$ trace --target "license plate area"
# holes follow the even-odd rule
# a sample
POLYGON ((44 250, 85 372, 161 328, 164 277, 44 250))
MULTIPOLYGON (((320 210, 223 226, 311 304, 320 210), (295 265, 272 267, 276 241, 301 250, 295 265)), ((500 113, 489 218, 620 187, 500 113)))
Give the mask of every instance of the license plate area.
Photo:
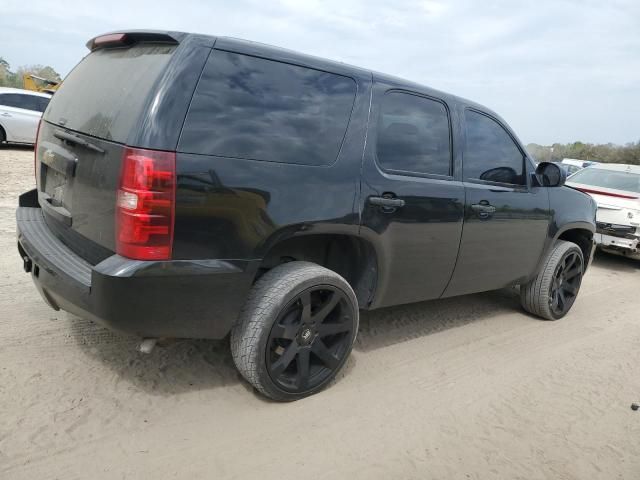
POLYGON ((71 212, 72 207, 73 177, 74 179, 77 162, 77 158, 67 149, 49 142, 43 142, 40 152, 40 160, 41 170, 40 175, 41 183, 40 190, 48 203, 52 206, 58 208, 71 212))

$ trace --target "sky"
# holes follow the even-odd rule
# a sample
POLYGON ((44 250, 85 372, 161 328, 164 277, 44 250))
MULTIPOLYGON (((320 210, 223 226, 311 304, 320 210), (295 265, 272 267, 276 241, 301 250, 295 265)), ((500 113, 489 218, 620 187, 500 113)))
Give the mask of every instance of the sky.
POLYGON ((14 68, 27 64, 50 65, 64 76, 87 53, 86 40, 108 31, 144 28, 174 30, 238 37, 279 46, 395 75, 476 101, 498 112, 514 129, 523 142, 547 145, 557 142, 623 143, 640 140, 640 0, 577 1, 573 0, 502 1, 462 0, 282 0, 271 2, 264 0, 181 0, 125 1, 65 0, 58 2, 35 0, 0 0, 0 53, 14 68))

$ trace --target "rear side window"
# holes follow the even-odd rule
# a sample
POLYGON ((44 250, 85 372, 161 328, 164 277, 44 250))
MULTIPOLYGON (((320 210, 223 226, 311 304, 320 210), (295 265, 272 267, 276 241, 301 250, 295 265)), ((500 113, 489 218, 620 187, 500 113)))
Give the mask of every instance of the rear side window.
POLYGON ((445 105, 438 101, 401 92, 390 92, 384 96, 378 123, 377 156, 379 165, 385 170, 410 173, 444 175, 450 175, 451 154, 449 120, 445 105))
POLYGON ((328 165, 336 160, 347 128, 356 93, 356 85, 353 79, 336 74, 225 51, 214 51, 203 71, 186 119, 181 137, 179 151, 191 153, 308 165, 328 165))
POLYGON ((511 137, 501 125, 488 116, 470 110, 466 110, 465 115, 467 140, 463 158, 463 173, 465 179, 480 180, 512 184, 525 184, 524 165, 524 156, 511 137))
POLYGON ((9 107, 25 109, 33 110, 34 109, 31 101, 29 100, 32 96, 28 95, 8 93, 9 94, 0 94, 0 105, 9 107))
POLYGON ((127 48, 110 48, 96 50, 83 59, 66 78, 52 99, 45 115, 47 121, 93 136, 122 143, 126 142, 129 132, 140 123, 140 116, 148 100, 156 82, 161 75, 176 47, 166 45, 140 44, 127 48))
POLYGON ((44 112, 46 109, 50 100, 49 98, 45 97, 36 96, 32 96, 33 110, 40 112, 44 112))

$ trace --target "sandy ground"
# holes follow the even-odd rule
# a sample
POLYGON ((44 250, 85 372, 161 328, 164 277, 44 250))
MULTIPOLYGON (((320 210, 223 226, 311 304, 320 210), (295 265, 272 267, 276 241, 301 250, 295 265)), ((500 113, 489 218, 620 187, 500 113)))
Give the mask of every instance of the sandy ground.
POLYGON ((135 351, 136 339, 119 335, 63 312, 54 312, 41 301, 15 251, 14 214, 17 194, 33 186, 32 151, 0 149, 0 467, 0 479, 44 479, 287 478, 412 479, 640 479, 640 411, 632 412, 629 405, 640 398, 640 264, 600 254, 585 279, 579 299, 570 315, 560 322, 543 322, 521 313, 515 291, 503 291, 388 309, 364 315, 353 355, 335 384, 323 393, 292 404, 276 404, 258 396, 240 380, 225 342, 182 341, 144 356, 135 351))

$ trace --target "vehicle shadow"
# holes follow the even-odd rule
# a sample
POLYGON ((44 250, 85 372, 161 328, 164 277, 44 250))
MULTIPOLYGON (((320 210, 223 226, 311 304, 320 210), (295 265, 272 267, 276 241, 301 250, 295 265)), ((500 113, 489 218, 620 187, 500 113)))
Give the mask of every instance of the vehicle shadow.
POLYGON ((0 150, 12 150, 27 151, 31 151, 35 150, 33 145, 20 144, 0 144, 0 150))
MULTIPOLYGON (((362 312, 360 323, 359 334, 355 347, 356 351, 367 352, 420 337, 426 336, 449 329, 460 327, 473 322, 479 322, 500 313, 510 313, 520 310, 519 293, 515 288, 511 288, 476 294, 386 308, 369 312, 362 312)), ((533 319, 523 313, 523 319, 533 319)))
MULTIPOLYGON (((68 327, 71 331, 70 336, 87 355, 102 362, 117 374, 120 381, 124 381, 151 394, 160 395, 171 395, 188 391, 211 389, 241 383, 248 390, 252 390, 236 370, 231 354, 228 340, 175 340, 164 346, 158 346, 149 354, 142 354, 135 350, 141 338, 113 332, 97 324, 67 314, 68 327)), ((387 308, 372 312, 362 312, 358 338, 354 347, 356 351, 364 354, 383 347, 482 320, 503 311, 508 312, 518 307, 517 291, 511 289, 387 308)), ((341 381, 355 366, 356 360, 353 354, 335 381, 341 381)))

